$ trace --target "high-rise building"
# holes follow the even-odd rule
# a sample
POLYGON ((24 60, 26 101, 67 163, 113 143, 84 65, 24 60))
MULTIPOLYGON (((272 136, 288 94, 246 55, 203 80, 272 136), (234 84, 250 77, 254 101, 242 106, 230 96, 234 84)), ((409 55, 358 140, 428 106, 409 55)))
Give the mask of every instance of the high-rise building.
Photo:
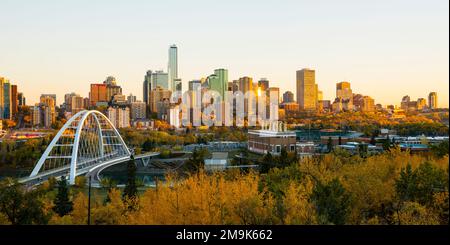
POLYGON ((261 92, 266 91, 268 88, 269 90, 269 80, 266 78, 261 78, 258 82, 258 88, 259 88, 261 92))
POLYGON ((131 94, 128 96, 127 97, 127 103, 130 104, 137 101, 137 100, 136 96, 135 96, 131 94))
POLYGON ((317 95, 317 100, 319 101, 323 100, 323 92, 320 90, 318 90, 317 95))
POLYGON ((170 88, 169 89, 173 92, 177 91, 177 87, 178 71, 178 53, 177 46, 175 45, 171 45, 169 49, 169 53, 168 70, 168 83, 170 84, 170 88))
POLYGON ((418 110, 422 110, 426 108, 427 104, 427 102, 425 98, 418 98, 417 103, 417 108, 418 110))
POLYGON ((353 95, 350 82, 342 81, 344 82, 337 83, 336 86, 336 98, 339 98, 345 100, 351 100, 353 96, 353 95))
POLYGON ((3 89, 5 82, 6 84, 6 79, 4 77, 0 77, 0 119, 3 119, 4 109, 4 89, 3 89))
POLYGON ((11 85, 11 119, 16 119, 16 118, 18 111, 18 96, 17 85, 11 85))
POLYGON ((80 95, 73 92, 71 93, 65 94, 64 96, 64 100, 65 110, 69 112, 72 112, 72 98, 76 96, 80 96, 80 95))
POLYGON ((152 73, 151 89, 153 90, 158 87, 160 87, 164 89, 169 90, 168 77, 168 73, 166 73, 161 70, 162 71, 157 71, 154 73, 152 73))
POLYGON ((131 116, 132 120, 145 119, 146 117, 146 103, 144 102, 138 101, 134 101, 136 102, 132 102, 130 106, 131 108, 131 116))
POLYGON ((0 94, 1 92, 1 96, 2 101, 0 105, 0 112, 2 112, 0 116, 1 119, 12 119, 12 91, 10 82, 6 79, 2 79, 4 80, 0 81, 1 89, 0 94))
POLYGON ((121 95, 122 93, 122 89, 121 87, 117 85, 117 83, 116 79, 112 76, 108 76, 104 82, 102 83, 106 85, 106 98, 107 102, 111 101, 114 96, 117 95, 121 95))
POLYGON ((41 123, 41 113, 39 104, 35 104, 37 105, 31 107, 31 117, 32 125, 35 126, 39 126, 41 123))
POLYGON ((363 105, 361 109, 361 111, 366 112, 373 112, 375 109, 375 104, 374 99, 373 99, 369 96, 363 96, 363 105))
MULTIPOLYGON (((239 83, 238 87, 239 91, 243 93, 243 95, 250 91, 254 91, 255 89, 253 86, 253 79, 250 77, 242 77, 240 78, 239 79, 239 83)), ((244 116, 246 116, 250 113, 248 112, 256 113, 256 108, 249 109, 249 103, 248 98, 245 98, 244 96, 244 116)))
POLYGON ((40 120, 43 120, 43 126, 47 128, 49 128, 52 124, 56 122, 56 112, 55 101, 56 95, 50 94, 42 94, 40 98, 41 111, 43 115, 40 120))
POLYGON ((408 110, 410 102, 411 101, 410 96, 407 95, 403 97, 401 103, 401 109, 405 110, 406 111, 408 110))
POLYGON ((213 75, 208 76, 207 81, 210 90, 213 90, 219 93, 223 102, 225 99, 226 93, 225 93, 228 89, 228 70, 224 69, 216 69, 213 75))
POLYGON ((158 109, 159 103, 165 101, 169 101, 170 103, 170 100, 172 92, 169 90, 159 87, 151 91, 150 97, 151 99, 150 108, 150 112, 155 113, 159 113, 158 109))
POLYGON ((296 83, 297 87, 297 102, 299 105, 300 110, 305 110, 309 111, 317 109, 317 87, 315 81, 315 71, 310 69, 303 69, 296 72, 297 79, 296 83))
POLYGON ((428 106, 430 109, 434 109, 438 108, 438 103, 437 92, 431 92, 430 94, 429 92, 428 101, 428 106))
POLYGON ((243 78, 239 78, 239 83, 238 87, 239 91, 240 91, 244 94, 249 91, 253 91, 254 90, 253 85, 253 79, 250 77, 241 77, 243 78))
POLYGON ((18 96, 18 105, 21 106, 25 106, 26 104, 26 99, 21 91, 20 93, 19 91, 18 96))
POLYGON ((150 92, 152 89, 151 83, 152 81, 152 72, 150 69, 146 74, 144 78, 143 87, 143 101, 148 105, 150 104, 150 100, 149 95, 150 97, 150 92))
POLYGON ((286 91, 283 95, 283 103, 289 103, 294 102, 294 94, 290 91, 286 91))
POLYGON ((267 89, 267 101, 269 102, 268 106, 269 105, 266 111, 267 115, 267 119, 268 119, 271 121, 278 121, 279 117, 278 113, 279 105, 279 97, 280 91, 278 87, 271 87, 267 89))
POLYGON ((181 126, 180 113, 180 109, 179 105, 171 105, 169 111, 169 124, 174 127, 177 128, 178 128, 181 126))
POLYGON ((107 93, 107 85, 105 84, 91 84, 90 87, 90 91, 89 95, 90 105, 93 106, 97 106, 97 104, 103 102, 103 103, 107 103, 108 102, 107 93))
POLYGON ((52 106, 56 107, 56 102, 57 104, 56 99, 56 94, 41 94, 40 100, 42 101, 42 98, 45 97, 49 97, 53 98, 54 105, 52 106))
POLYGON ((71 98, 71 106, 70 110, 72 113, 72 115, 75 115, 77 113, 86 109, 87 105, 84 104, 84 98, 78 95, 77 95, 69 97, 71 98))
POLYGON ((130 127, 130 111, 129 107, 123 106, 109 106, 107 110, 107 116, 108 118, 116 128, 123 128, 130 127))
POLYGON ((180 92, 181 94, 182 90, 182 79, 178 78, 176 79, 174 79, 175 89, 174 91, 180 92))

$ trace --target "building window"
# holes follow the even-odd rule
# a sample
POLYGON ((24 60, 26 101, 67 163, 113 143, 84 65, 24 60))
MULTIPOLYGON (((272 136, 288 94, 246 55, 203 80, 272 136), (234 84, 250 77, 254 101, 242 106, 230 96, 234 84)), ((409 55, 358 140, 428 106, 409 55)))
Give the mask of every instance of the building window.
POLYGON ((276 152, 279 153, 281 152, 281 145, 276 145, 276 152))
POLYGON ((293 152, 295 151, 295 146, 296 145, 292 144, 290 146, 290 151, 293 152))

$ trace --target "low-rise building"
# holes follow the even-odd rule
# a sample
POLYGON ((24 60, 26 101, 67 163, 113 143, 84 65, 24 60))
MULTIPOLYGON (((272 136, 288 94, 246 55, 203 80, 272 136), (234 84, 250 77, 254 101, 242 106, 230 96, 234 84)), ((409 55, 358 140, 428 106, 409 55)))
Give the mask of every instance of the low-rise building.
POLYGON ((296 148, 296 135, 295 131, 287 131, 285 125, 281 122, 274 122, 269 125, 262 125, 262 130, 249 130, 248 135, 248 150, 252 152, 261 154, 265 154, 269 152, 276 155, 281 153, 281 150, 284 148, 288 152, 295 152, 296 148))

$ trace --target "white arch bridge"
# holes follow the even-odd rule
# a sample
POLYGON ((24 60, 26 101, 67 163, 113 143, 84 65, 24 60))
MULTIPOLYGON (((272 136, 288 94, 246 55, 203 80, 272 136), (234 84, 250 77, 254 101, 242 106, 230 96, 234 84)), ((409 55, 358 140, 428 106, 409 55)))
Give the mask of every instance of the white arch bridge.
MULTIPOLYGON (((69 176, 69 183, 74 185, 76 176, 88 174, 103 168, 129 160, 132 154, 117 130, 106 116, 99 111, 91 110, 85 110, 79 112, 70 118, 59 131, 48 146, 36 165, 29 177, 20 179, 19 182, 31 185, 39 184, 51 177, 69 176)), ((158 155, 158 153, 152 153, 135 157, 136 160, 140 160, 147 164, 149 158, 158 155)))

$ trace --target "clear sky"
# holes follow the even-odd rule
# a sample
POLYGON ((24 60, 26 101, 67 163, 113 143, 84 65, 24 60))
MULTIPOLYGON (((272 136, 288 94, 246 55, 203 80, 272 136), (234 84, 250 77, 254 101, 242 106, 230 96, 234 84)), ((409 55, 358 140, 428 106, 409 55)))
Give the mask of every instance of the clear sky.
POLYGON ((449 0, 392 0, 360 1, 342 0, 338 1, 266 0, 223 0, 219 1, 181 0, 138 1, 104 0, 0 0, 0 76, 9 78, 26 95, 28 104, 37 103, 40 93, 56 93, 60 104, 65 93, 76 92, 87 97, 90 83, 101 82, 109 75, 115 76, 126 94, 132 93, 142 99, 142 81, 147 70, 167 69, 169 44, 177 44, 179 48, 179 73, 185 88, 187 81, 208 76, 216 68, 228 68, 230 81, 243 76, 251 76, 256 80, 265 76, 272 82, 270 86, 279 86, 282 92, 289 90, 295 93, 295 71, 304 68, 316 69, 316 80, 326 99, 335 99, 335 83, 344 80, 351 82, 353 91, 372 96, 378 104, 399 104, 403 95, 410 95, 412 99, 426 97, 430 91, 437 91, 440 105, 448 107, 449 70, 449 0))

